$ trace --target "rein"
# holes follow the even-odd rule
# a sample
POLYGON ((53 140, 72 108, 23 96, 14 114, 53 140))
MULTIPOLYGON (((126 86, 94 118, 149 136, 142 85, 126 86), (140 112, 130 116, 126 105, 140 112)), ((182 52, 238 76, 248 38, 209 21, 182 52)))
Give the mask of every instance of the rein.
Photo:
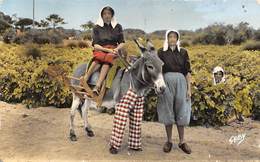
POLYGON ((115 55, 119 56, 119 58, 123 63, 126 69, 127 69, 131 68, 131 64, 126 60, 122 57, 120 50, 119 50, 118 54, 115 55))

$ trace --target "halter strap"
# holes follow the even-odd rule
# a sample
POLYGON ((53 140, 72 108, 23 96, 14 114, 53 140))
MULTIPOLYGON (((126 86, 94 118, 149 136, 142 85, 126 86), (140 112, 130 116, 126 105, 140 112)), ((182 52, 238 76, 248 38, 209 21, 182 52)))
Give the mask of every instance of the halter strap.
MULTIPOLYGON (((150 83, 143 79, 144 80, 139 79, 138 77, 134 75, 130 72, 130 76, 133 77, 131 78, 136 80, 143 85, 148 85, 146 86, 152 87, 152 83, 150 83)), ((131 83, 130 81, 130 85, 131 87, 131 83)))

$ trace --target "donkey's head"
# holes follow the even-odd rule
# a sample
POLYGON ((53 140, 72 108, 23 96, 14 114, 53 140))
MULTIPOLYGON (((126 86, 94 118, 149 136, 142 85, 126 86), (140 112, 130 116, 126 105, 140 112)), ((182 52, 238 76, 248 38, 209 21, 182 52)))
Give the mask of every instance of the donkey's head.
POLYGON ((141 58, 138 60, 137 60, 133 66, 133 68, 136 68, 135 72, 136 72, 140 79, 149 84, 152 85, 155 90, 155 92, 159 94, 164 92, 166 86, 163 78, 162 71, 162 67, 164 63, 161 60, 158 56, 157 54, 157 50, 154 47, 152 43, 148 40, 147 39, 147 43, 146 47, 142 46, 137 40, 134 40, 137 45, 141 51, 141 58))

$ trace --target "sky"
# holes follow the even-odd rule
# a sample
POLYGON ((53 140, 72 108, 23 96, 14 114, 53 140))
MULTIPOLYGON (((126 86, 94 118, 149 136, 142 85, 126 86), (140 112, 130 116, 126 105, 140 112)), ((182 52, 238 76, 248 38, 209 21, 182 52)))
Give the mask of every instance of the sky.
MULTIPOLYGON (((45 18, 51 14, 57 14, 64 18, 66 24, 62 26, 65 28, 81 29, 80 25, 90 21, 96 22, 101 8, 108 5, 112 7, 115 11, 115 16, 118 22, 125 28, 134 28, 141 29, 147 32, 151 32, 157 30, 173 29, 180 30, 193 30, 205 27, 211 24, 216 23, 232 24, 236 25, 240 22, 247 22, 256 29, 260 28, 260 0, 35 0, 35 19, 38 21, 45 18)), ((11 15, 15 14, 19 17, 24 17, 32 18, 33 12, 32 8, 33 4, 33 0, 0 0, 0 10, 6 14, 11 15)))

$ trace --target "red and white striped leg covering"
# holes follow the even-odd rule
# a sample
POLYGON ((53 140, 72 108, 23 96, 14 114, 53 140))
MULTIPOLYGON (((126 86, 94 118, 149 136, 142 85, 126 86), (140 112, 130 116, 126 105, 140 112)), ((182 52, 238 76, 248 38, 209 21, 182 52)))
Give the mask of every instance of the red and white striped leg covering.
POLYGON ((116 110, 113 123, 112 135, 110 141, 110 145, 115 148, 118 149, 120 148, 122 141, 126 124, 128 118, 130 119, 129 124, 129 135, 128 144, 130 148, 137 149, 141 148, 141 125, 143 112, 144 98, 143 96, 139 96, 131 89, 130 88, 127 92, 116 105, 115 110, 116 108, 116 110))

